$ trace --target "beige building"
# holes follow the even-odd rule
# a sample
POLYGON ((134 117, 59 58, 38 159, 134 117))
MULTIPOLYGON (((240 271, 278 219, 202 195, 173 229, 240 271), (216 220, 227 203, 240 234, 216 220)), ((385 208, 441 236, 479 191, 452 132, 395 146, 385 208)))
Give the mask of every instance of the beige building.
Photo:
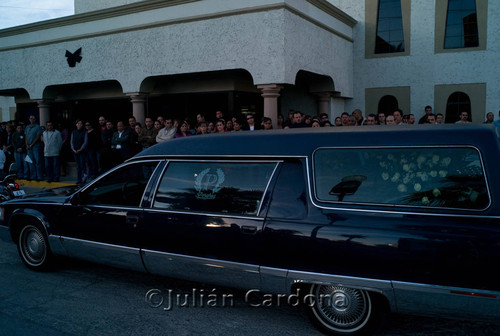
POLYGON ((449 122, 454 121, 459 110, 468 109, 474 122, 482 122, 487 111, 497 112, 500 105, 500 69, 498 65, 500 2, 483 0, 376 1, 369 0, 75 0, 76 15, 0 30, 0 106, 2 120, 26 120, 29 114, 38 114, 42 123, 48 119, 70 124, 77 118, 96 121, 99 114, 115 121, 134 115, 140 122, 147 116, 171 115, 176 118, 192 120, 198 112, 212 119, 216 110, 222 110, 226 116, 241 116, 249 112, 270 116, 276 125, 278 112, 286 116, 290 108, 307 114, 328 113, 331 118, 359 107, 366 114, 381 111, 389 113, 396 107, 419 118, 427 104, 444 114, 449 122))

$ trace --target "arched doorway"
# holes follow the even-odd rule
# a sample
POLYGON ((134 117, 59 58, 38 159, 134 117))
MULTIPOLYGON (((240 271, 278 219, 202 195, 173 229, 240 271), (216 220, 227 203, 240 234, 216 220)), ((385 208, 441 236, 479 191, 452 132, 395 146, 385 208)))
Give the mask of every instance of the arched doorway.
POLYGON ((392 114, 395 110, 399 108, 399 106, 397 98, 391 95, 385 95, 379 100, 377 113, 383 113, 387 116, 388 114, 392 114))
POLYGON ((448 98, 446 108, 445 123, 453 123, 459 120, 459 116, 461 112, 468 112, 469 116, 469 121, 472 121, 471 114, 471 104, 470 99, 468 95, 462 92, 457 91, 451 94, 448 98))

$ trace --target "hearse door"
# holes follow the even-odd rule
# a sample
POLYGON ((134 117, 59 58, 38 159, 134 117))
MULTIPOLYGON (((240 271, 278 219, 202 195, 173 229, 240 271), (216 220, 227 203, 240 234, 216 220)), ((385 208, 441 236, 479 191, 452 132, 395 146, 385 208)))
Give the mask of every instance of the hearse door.
POLYGON ((260 161, 170 161, 160 181, 150 209, 145 209, 143 225, 144 238, 143 259, 148 270, 152 273, 230 286, 250 287, 257 286, 260 280, 258 262, 264 219, 261 213, 266 191, 277 166, 277 162, 260 161))
POLYGON ((120 267, 138 270, 145 270, 140 256, 140 241, 138 235, 138 231, 143 211, 141 207, 142 198, 150 177, 159 162, 144 161, 125 165, 103 176, 74 195, 70 201, 63 208, 58 217, 59 232, 61 232, 61 240, 69 256, 120 267))

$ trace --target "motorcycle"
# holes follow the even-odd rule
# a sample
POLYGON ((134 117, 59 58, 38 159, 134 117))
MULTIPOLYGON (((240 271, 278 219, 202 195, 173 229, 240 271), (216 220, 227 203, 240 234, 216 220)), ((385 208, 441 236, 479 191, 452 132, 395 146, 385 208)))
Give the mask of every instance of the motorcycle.
POLYGON ((14 163, 9 168, 9 174, 4 177, 0 182, 0 202, 2 202, 15 198, 21 197, 25 195, 25 191, 21 189, 19 184, 15 180, 17 176, 14 163))

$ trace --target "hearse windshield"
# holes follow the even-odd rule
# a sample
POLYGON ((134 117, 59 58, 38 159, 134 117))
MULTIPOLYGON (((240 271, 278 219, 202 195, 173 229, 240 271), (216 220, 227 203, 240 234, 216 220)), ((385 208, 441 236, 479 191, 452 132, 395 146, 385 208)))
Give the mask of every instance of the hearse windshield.
POLYGON ((331 202, 375 204, 468 209, 477 210, 486 208, 489 203, 488 191, 480 156, 476 149, 468 147, 426 148, 418 147, 414 148, 333 148, 317 150, 314 155, 314 178, 316 198, 320 201, 331 202))

